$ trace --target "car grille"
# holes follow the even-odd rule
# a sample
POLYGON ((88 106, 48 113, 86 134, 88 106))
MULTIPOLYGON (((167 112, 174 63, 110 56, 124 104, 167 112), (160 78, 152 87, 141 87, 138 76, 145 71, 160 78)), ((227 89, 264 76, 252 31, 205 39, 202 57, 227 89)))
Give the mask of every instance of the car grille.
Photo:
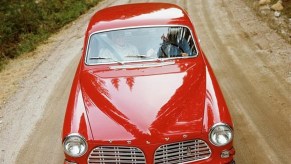
POLYGON ((104 164, 109 164, 107 163, 114 164, 145 164, 145 157, 143 152, 139 149, 135 147, 131 147, 109 146, 104 146, 100 147, 97 147, 94 149, 93 150, 89 156, 88 161, 89 164, 95 164, 93 163, 104 164))
POLYGON ((200 140, 190 140, 192 141, 187 141, 169 144, 163 145, 158 148, 155 153, 155 164, 164 163, 170 164, 171 163, 177 164, 178 163, 184 163, 197 161, 209 158, 211 155, 211 151, 207 144, 204 141, 200 140))
MULTIPOLYGON (((174 143, 163 145, 158 148, 155 153, 155 157, 154 161, 155 164, 164 163, 171 164, 184 163, 197 161, 206 159, 211 156, 211 151, 208 145, 204 141, 200 140, 189 140, 191 141, 186 141, 174 143)), ((88 161, 89 164, 109 164, 107 163, 114 164, 146 164, 144 153, 138 148, 134 147, 110 146, 102 146, 97 148, 93 149, 89 156, 88 161)))

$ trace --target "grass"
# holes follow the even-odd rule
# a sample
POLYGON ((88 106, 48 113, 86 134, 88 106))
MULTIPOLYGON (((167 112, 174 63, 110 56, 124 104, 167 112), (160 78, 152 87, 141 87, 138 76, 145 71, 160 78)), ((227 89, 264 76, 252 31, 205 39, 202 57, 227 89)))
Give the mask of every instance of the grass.
POLYGON ((100 0, 24 0, 20 1, 16 0, 1 0, 0 3, 0 70, 2 70, 6 64, 8 60, 15 58, 24 53, 34 50, 39 44, 45 40, 52 34, 68 23, 74 20, 79 16, 84 13, 90 8, 96 5, 100 0))

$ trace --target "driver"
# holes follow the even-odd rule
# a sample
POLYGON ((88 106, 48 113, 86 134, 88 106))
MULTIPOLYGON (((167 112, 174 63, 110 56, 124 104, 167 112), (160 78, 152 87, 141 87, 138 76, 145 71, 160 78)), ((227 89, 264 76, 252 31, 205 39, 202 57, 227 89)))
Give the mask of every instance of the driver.
POLYGON ((158 56, 161 58, 172 57, 191 56, 191 50, 189 45, 185 38, 181 37, 181 32, 180 28, 169 28, 168 34, 165 37, 164 33, 161 37, 161 38, 163 41, 163 42, 160 48, 159 47, 158 56))

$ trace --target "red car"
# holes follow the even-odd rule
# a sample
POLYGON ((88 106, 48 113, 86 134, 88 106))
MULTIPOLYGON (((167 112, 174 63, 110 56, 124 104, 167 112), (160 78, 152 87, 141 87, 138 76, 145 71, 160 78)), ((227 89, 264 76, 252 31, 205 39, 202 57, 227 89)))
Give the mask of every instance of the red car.
POLYGON ((218 164, 235 163, 233 159, 235 151, 233 147, 233 126, 227 106, 212 70, 200 46, 193 26, 185 10, 173 4, 161 3, 139 3, 111 7, 98 11, 92 18, 87 28, 82 55, 73 83, 64 120, 63 133, 63 144, 65 155, 65 163, 69 164, 102 163, 152 164, 167 163, 193 163, 197 164, 206 163, 218 164))

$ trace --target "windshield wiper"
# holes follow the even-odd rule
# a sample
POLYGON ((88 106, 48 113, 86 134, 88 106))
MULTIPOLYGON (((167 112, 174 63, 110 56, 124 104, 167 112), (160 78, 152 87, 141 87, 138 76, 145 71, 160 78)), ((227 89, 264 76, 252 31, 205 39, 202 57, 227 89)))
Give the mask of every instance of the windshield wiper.
POLYGON ((129 55, 124 57, 135 58, 133 57, 138 58, 145 58, 154 59, 156 58, 144 55, 129 55))
POLYGON ((164 58, 157 58, 144 55, 129 55, 124 57, 131 57, 144 58, 154 59, 154 61, 161 62, 163 62, 168 59, 164 58))
POLYGON ((149 58, 147 56, 143 55, 129 55, 124 57, 131 57, 144 58, 149 58))
POLYGON ((117 60, 112 58, 98 57, 91 57, 89 58, 90 60, 95 59, 95 60, 102 59, 109 59, 114 61, 118 63, 123 65, 125 63, 121 61, 119 61, 117 60))

